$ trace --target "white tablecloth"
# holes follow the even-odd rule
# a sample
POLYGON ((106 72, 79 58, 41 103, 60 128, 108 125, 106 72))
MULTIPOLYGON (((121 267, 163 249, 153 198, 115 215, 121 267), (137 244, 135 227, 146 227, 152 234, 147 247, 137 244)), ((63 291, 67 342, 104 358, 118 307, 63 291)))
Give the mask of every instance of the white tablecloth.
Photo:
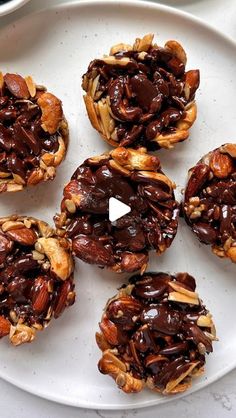
MULTIPOLYGON (((168 404, 144 409, 127 411, 109 411, 77 409, 56 404, 31 395, 7 383, 0 379, 0 418, 74 418, 82 417, 93 418, 97 417, 106 418, 114 417, 123 418, 154 418, 184 417, 187 418, 236 418, 236 369, 217 382, 194 394, 168 404)), ((167 4, 189 12, 203 19, 223 32, 236 40, 236 0, 159 0, 159 3, 167 4)), ((0 18, 0 27, 5 24, 15 16, 22 16, 29 10, 36 10, 50 4, 59 4, 67 0, 30 0, 32 1, 9 17, 0 18)))

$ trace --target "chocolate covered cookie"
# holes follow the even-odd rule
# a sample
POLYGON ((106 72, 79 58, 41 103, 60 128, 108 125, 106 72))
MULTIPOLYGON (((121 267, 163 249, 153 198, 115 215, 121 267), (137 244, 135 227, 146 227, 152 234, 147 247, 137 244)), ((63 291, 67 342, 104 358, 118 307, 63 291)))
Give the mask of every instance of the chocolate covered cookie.
POLYGON ((61 214, 56 216, 55 220, 59 235, 64 236, 70 240, 74 254, 83 261, 113 270, 117 272, 145 271, 148 261, 148 252, 155 249, 158 254, 163 253, 171 244, 177 231, 178 221, 178 204, 175 199, 173 190, 175 185, 161 170, 159 158, 148 154, 145 149, 136 150, 119 147, 111 152, 87 159, 75 172, 70 181, 64 188, 64 197, 61 204, 61 214), (132 211, 113 222, 109 221, 109 201, 111 197, 115 198, 129 206, 132 211))
POLYGON ((19 191, 28 186, 37 184, 54 178, 56 174, 56 168, 61 162, 65 156, 68 143, 68 127, 63 113, 61 101, 55 96, 47 91, 45 87, 35 84, 31 77, 24 78, 17 74, 12 74, 8 73, 4 75, 0 74, 0 192, 14 192, 19 191))
POLYGON ((37 331, 47 327, 52 318, 58 318, 66 307, 74 303, 75 296, 73 280, 74 265, 67 239, 60 239, 56 234, 54 229, 50 228, 48 224, 40 220, 30 217, 14 215, 0 219, 0 338, 8 335, 12 344, 17 345, 33 341, 37 331))
POLYGON ((183 47, 175 40, 167 41, 164 47, 153 44, 153 34, 148 34, 141 39, 137 38, 133 46, 121 43, 112 47, 109 55, 94 60, 90 63, 87 71, 84 75, 82 86, 86 94, 84 98, 89 118, 93 126, 107 142, 113 146, 131 146, 135 148, 143 146, 150 150, 155 150, 161 148, 171 148, 177 143, 185 140, 189 135, 189 130, 196 118, 196 112, 195 93, 199 85, 199 70, 186 70, 187 57, 183 47))
POLYGON ((231 261, 236 262, 236 231, 235 227, 236 223, 236 145, 227 143, 204 156, 195 166, 189 170, 189 177, 185 192, 185 196, 183 204, 183 211, 186 221, 201 242, 205 244, 211 245, 213 252, 220 257, 229 257, 231 261))
POLYGON ((183 392, 191 386, 193 378, 203 374, 207 354, 213 351, 212 343, 216 338, 215 327, 211 315, 202 302, 195 290, 196 286, 194 278, 187 273, 179 273, 174 276, 166 273, 147 273, 142 276, 135 276, 130 279, 128 286, 124 285, 119 291, 117 295, 107 302, 100 324, 101 332, 96 334, 97 343, 102 352, 102 357, 97 365, 101 373, 110 375, 115 381, 118 387, 127 393, 138 392, 145 387, 164 394, 173 394, 183 392))

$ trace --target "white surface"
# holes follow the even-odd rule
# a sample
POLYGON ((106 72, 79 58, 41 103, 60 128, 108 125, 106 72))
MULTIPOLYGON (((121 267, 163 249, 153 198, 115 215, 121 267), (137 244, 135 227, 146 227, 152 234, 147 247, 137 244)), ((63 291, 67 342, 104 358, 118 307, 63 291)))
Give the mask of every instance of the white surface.
POLYGON ((119 219, 131 211, 131 209, 129 206, 115 198, 111 197, 109 200, 109 220, 112 222, 117 221, 115 220, 119 219))
MULTIPOLYGON (((142 411, 120 412, 105 412, 97 411, 98 415, 106 417, 115 416, 145 416, 150 417, 157 414, 163 417, 168 417, 173 415, 198 417, 199 416, 216 417, 235 416, 236 396, 235 380, 236 372, 230 374, 220 381, 202 391, 183 399, 167 405, 158 406, 158 408, 149 408, 142 411)), ((71 417, 82 415, 94 417, 96 412, 82 410, 78 411, 71 408, 61 407, 33 397, 2 382, 0 387, 1 391, 0 405, 1 409, 0 416, 7 417, 48 417, 54 416, 61 417, 67 414, 71 417), (14 404, 11 400, 14 399, 14 404)), ((185 8, 198 14, 210 20, 212 24, 220 25, 226 31, 233 36, 235 36, 235 27, 232 25, 236 11, 234 1, 229 1, 205 0, 189 4, 185 8)), ((24 8, 25 12, 36 7, 36 2, 32 1, 32 4, 24 8)), ((84 382, 86 385, 87 379, 85 374, 84 382)), ((21 13, 17 12, 17 15, 22 14, 23 10, 21 13)), ((46 3, 43 0, 40 4, 46 3)), ((49 3, 55 3, 54 0, 49 3)))
POLYGON ((1 5, 0 6, 0 16, 6 15, 12 12, 21 7, 29 1, 30 0, 11 0, 6 3, 1 5))

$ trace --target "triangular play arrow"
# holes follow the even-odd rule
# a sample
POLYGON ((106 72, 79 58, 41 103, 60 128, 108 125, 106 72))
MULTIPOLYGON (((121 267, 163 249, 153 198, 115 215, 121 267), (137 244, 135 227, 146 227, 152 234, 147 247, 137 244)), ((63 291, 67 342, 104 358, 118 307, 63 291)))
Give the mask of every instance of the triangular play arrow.
POLYGON ((120 201, 115 198, 111 197, 109 200, 109 219, 112 223, 113 222, 125 215, 131 211, 131 208, 127 205, 120 201))

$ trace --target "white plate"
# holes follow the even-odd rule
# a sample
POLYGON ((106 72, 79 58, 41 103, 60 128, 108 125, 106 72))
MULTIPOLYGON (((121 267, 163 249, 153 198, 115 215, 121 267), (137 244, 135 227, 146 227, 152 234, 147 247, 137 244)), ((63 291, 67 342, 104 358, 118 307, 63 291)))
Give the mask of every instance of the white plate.
POLYGON ((0 6, 0 16, 6 15, 12 12, 21 7, 28 2, 30 1, 28 0, 9 0, 9 1, 1 5, 0 6))
MULTIPOLYGON (((176 39, 182 42, 188 54, 188 69, 201 68, 201 87, 197 95, 199 111, 198 118, 191 132, 191 139, 177 146, 173 151, 160 151, 164 169, 176 182, 178 196, 185 182, 187 170, 207 151, 227 141, 235 140, 236 132, 235 92, 236 88, 236 44, 191 16, 167 7, 145 2, 109 1, 81 1, 75 4, 68 4, 25 17, 0 31, 1 70, 29 74, 61 98, 64 104, 64 110, 70 124, 71 140, 68 155, 54 182, 13 195, 1 195, 0 216, 13 212, 25 213, 40 217, 51 222, 54 214, 59 208, 63 186, 78 165, 86 158, 106 150, 107 146, 89 124, 82 99, 81 77, 91 59, 109 51, 110 46, 121 41, 131 43, 136 36, 151 32, 156 33, 156 41, 162 45, 167 39, 176 39)), ((139 407, 166 402, 177 398, 162 397, 147 391, 134 395, 126 395, 118 390, 111 378, 98 374, 97 363, 100 354, 93 339, 106 299, 112 296, 125 277, 107 272, 80 262, 77 266, 77 303, 38 337, 34 343, 16 348, 10 347, 6 339, 1 341, 0 376, 20 387, 40 396, 66 404, 91 408, 124 408, 139 407)), ((220 341, 214 345, 214 353, 207 358, 206 376, 195 381, 190 392, 196 391, 222 376, 236 365, 236 338, 235 303, 236 293, 235 266, 228 261, 223 261, 214 256, 206 246, 200 245, 181 220, 177 236, 171 248, 159 258, 152 254, 149 270, 187 271, 197 278, 200 295, 214 315, 220 341)))

